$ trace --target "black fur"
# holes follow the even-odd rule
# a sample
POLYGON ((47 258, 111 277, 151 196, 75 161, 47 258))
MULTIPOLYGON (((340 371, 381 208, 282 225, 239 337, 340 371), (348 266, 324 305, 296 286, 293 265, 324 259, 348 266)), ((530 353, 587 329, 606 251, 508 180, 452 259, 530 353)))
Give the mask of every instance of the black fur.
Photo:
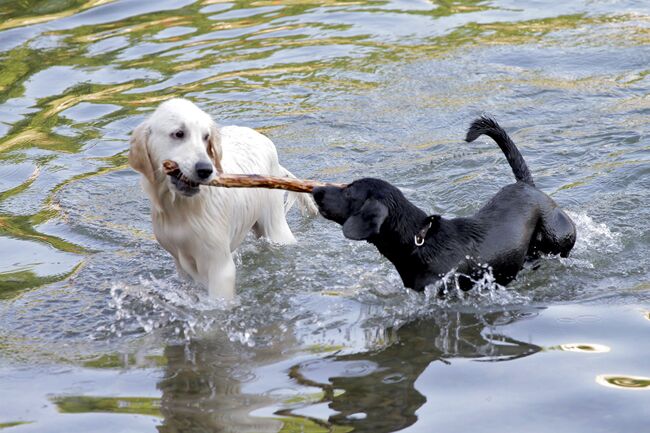
POLYGON ((499 146, 505 155, 512 169, 516 179, 532 186, 535 186, 532 176, 520 152, 507 134, 498 124, 495 120, 485 116, 475 120, 471 125, 466 136, 466 141, 471 142, 475 140, 481 135, 486 135, 493 139, 499 146))
MULTIPOLYGON (((504 153, 514 172, 517 182, 502 189, 472 217, 448 219, 438 216, 430 217, 404 197, 399 189, 380 179, 366 178, 355 181, 344 188, 332 187, 314 188, 313 195, 323 216, 342 225, 344 234, 349 239, 366 240, 376 246, 381 254, 394 264, 406 287, 421 291, 428 285, 434 283, 453 269, 474 279, 480 277, 487 267, 491 268, 497 283, 505 285, 514 279, 526 260, 537 258, 541 254, 558 254, 567 257, 576 240, 575 225, 550 197, 536 188, 529 170, 522 156, 507 134, 493 119, 482 117, 473 122, 465 139, 471 142, 484 133, 494 139, 504 153), (415 244, 415 238, 430 222, 432 226, 427 230, 422 247, 415 244)), ((472 287, 471 278, 460 278, 461 288, 468 289, 472 287)))

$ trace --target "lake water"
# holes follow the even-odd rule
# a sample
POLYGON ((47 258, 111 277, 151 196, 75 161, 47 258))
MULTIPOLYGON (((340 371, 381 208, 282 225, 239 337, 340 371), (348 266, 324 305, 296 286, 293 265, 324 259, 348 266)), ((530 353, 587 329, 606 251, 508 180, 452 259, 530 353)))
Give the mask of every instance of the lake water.
POLYGON ((0 1, 0 402, 0 428, 10 432, 449 432, 646 432, 650 411, 650 3, 634 0, 532 1, 495 0, 295 1, 0 1), (202 290, 177 278, 171 258, 153 239, 147 200, 126 160, 130 132, 158 103, 174 95, 192 99, 220 123, 252 126, 274 139, 284 166, 300 177, 343 182, 370 175, 391 181, 424 210, 451 216, 469 215, 513 177, 502 153, 486 138, 470 145, 461 141, 471 120, 484 112, 495 116, 519 145, 539 186, 570 212, 578 227, 578 242, 569 259, 547 258, 503 290, 487 282, 473 292, 440 300, 404 290, 394 269, 367 243, 346 241, 338 226, 321 218, 308 220, 292 210, 288 220, 300 244, 283 248, 251 237, 238 251, 238 300, 231 310, 208 300, 202 290))

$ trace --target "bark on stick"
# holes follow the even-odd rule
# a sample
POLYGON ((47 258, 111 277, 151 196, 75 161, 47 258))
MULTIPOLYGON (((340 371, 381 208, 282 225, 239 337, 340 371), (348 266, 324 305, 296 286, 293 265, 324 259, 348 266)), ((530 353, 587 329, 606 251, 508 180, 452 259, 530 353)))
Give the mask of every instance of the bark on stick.
MULTIPOLYGON (((311 180, 304 180, 287 177, 279 177, 250 174, 224 174, 220 174, 210 182, 202 185, 230 188, 257 188, 278 189, 306 193, 311 193, 315 187, 326 186, 333 186, 341 188, 346 186, 345 184, 335 183, 329 183, 311 180)), ((179 177, 183 175, 180 170, 177 163, 173 161, 167 160, 163 162, 164 171, 168 176, 179 177)))

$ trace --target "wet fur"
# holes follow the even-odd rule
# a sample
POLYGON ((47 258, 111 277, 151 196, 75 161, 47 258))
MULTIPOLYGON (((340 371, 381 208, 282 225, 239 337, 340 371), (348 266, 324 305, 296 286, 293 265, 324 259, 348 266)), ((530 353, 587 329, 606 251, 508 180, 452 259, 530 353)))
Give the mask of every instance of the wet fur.
POLYGON ((430 216, 406 199, 399 189, 380 179, 366 178, 358 180, 344 188, 330 187, 316 188, 313 193, 322 216, 343 225, 343 234, 350 239, 367 241, 376 246, 380 253, 394 264, 406 287, 419 291, 436 282, 451 270, 467 276, 460 279, 461 288, 468 289, 472 287, 472 280, 480 277, 490 267, 497 282, 504 285, 513 280, 526 262, 543 254, 558 254, 566 258, 573 246, 576 238, 575 225, 550 197, 535 187, 532 176, 523 158, 504 130, 492 119, 484 117, 473 122, 465 140, 472 141, 484 133, 494 139, 505 154, 517 181, 503 188, 472 217, 447 219, 438 215, 430 216), (415 236, 431 222, 431 227, 427 232, 422 246, 415 246, 415 236))

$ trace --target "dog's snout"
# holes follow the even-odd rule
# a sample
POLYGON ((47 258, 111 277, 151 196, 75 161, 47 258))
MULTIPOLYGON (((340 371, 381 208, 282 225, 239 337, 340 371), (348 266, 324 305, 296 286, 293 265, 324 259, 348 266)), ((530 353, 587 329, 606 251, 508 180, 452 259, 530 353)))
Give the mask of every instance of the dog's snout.
POLYGON ((312 194, 314 198, 317 203, 321 203, 324 197, 325 193, 325 188, 323 187, 316 187, 312 192, 312 194))
POLYGON ((211 163, 201 161, 203 162, 200 162, 196 163, 195 168, 197 174, 200 179, 206 179, 210 177, 213 172, 213 167, 211 163))

